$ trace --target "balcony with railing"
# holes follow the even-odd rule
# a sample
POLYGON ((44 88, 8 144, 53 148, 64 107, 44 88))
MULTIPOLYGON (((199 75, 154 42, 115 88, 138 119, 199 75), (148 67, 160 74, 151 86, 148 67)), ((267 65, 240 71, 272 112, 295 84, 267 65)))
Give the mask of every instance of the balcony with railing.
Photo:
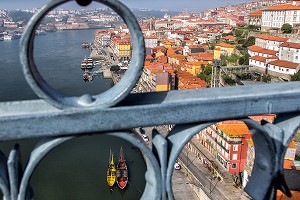
MULTIPOLYGON (((244 190, 254 199, 273 199, 276 195, 276 191, 280 190, 289 196, 291 195, 283 175, 283 159, 288 145, 299 126, 300 118, 300 83, 294 82, 267 84, 258 86, 254 85, 239 87, 211 88, 195 90, 184 90, 154 93, 130 93, 142 74, 144 65, 145 51, 143 36, 137 20, 130 10, 123 4, 116 0, 94 0, 111 8, 122 17, 130 31, 133 49, 130 66, 121 81, 112 88, 98 95, 85 94, 79 97, 67 96, 59 92, 47 83, 37 69, 33 55, 34 45, 34 34, 42 18, 50 11, 59 5, 68 2, 68 0, 53 0, 40 9, 30 20, 22 37, 20 45, 20 56, 25 78, 35 93, 40 99, 36 100, 5 102, 0 102, 0 141, 15 141, 34 138, 40 140, 31 153, 30 157, 22 172, 20 165, 19 145, 14 146, 7 158, 1 154, 0 167, 0 189, 5 199, 31 199, 30 179, 37 167, 51 150, 74 138, 92 135, 107 135, 120 138, 132 144, 142 151, 146 161, 147 169, 145 176, 146 184, 141 199, 174 199, 172 188, 172 178, 175 161, 187 143, 200 131, 217 122, 225 120, 238 119, 243 121, 250 129, 254 142, 256 155, 251 178, 244 190), (175 125, 168 135, 164 136, 158 131, 153 131, 152 148, 147 147, 142 138, 127 130, 137 127, 159 126, 171 123, 175 125), (273 124, 265 122, 260 124, 247 117, 250 116, 270 113, 278 115, 273 124)), ((91 2, 78 0, 79 4, 83 6, 91 2)))

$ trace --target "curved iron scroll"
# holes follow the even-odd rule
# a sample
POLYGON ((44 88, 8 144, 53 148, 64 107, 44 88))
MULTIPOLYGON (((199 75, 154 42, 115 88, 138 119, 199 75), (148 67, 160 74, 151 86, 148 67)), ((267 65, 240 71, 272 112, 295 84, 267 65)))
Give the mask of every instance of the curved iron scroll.
POLYGON ((92 97, 88 94, 83 95, 80 97, 68 97, 52 88, 43 78, 40 74, 34 62, 33 51, 35 34, 31 34, 36 31, 40 22, 47 13, 56 7, 64 3, 69 2, 69 0, 52 0, 38 11, 31 19, 28 24, 21 39, 21 48, 20 57, 25 77, 28 83, 34 91, 39 97, 44 99, 54 106, 61 109, 72 108, 81 108, 92 107, 105 108, 113 106, 125 98, 130 92, 137 82, 142 72, 145 55, 145 46, 142 33, 138 23, 132 12, 123 4, 121 2, 114 0, 94 0, 108 6, 121 16, 128 27, 131 35, 131 41, 133 48, 132 56, 129 68, 120 82, 115 86, 107 91, 92 97))
POLYGON ((0 103, 0 141, 30 138, 48 138, 41 141, 33 152, 23 176, 20 160, 19 147, 15 146, 8 158, 0 151, 0 187, 5 199, 29 199, 33 196, 28 184, 35 167, 50 150, 62 143, 80 135, 95 133, 103 133, 122 138, 132 143, 145 153, 147 162, 146 187, 141 199, 174 199, 171 180, 175 161, 185 144, 198 132, 216 121, 235 119, 243 119, 251 131, 255 145, 256 155, 254 167, 251 178, 245 190, 255 199, 263 199, 274 198, 277 189, 282 190, 285 194, 290 195, 283 176, 283 157, 289 142, 299 126, 299 113, 293 113, 300 111, 300 86, 298 82, 291 83, 261 85, 259 88, 253 85, 249 86, 180 91, 173 91, 157 93, 129 94, 139 78, 142 72, 145 53, 143 35, 133 14, 125 5, 116 0, 94 0, 108 6, 118 13, 129 27, 133 44, 133 57, 129 68, 124 78, 112 89, 102 94, 94 96, 87 94, 80 97, 68 97, 51 88, 40 75, 35 65, 33 57, 34 39, 34 32, 42 19, 49 11, 57 6, 70 1, 66 0, 53 0, 40 9, 30 21, 22 38, 20 55, 26 80, 38 96, 45 100, 0 103), (143 143, 141 139, 128 132, 114 132, 120 130, 126 130, 137 127, 155 126, 165 124, 176 124, 175 128, 171 131, 167 137, 163 137, 158 131, 153 131, 153 151, 143 143), (250 115, 269 114, 267 113, 279 114, 274 124, 265 123, 261 125, 249 119, 244 119, 250 115))

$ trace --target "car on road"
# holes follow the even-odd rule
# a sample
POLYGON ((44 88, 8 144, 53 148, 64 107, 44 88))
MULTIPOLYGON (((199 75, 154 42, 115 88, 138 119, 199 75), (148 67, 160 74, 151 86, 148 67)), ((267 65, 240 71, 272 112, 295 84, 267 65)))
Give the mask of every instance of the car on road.
POLYGON ((142 137, 145 142, 148 142, 149 141, 149 137, 147 135, 143 134, 142 133, 142 137))
POLYGON ((181 169, 181 165, 177 162, 175 162, 174 167, 175 170, 180 170, 181 169))

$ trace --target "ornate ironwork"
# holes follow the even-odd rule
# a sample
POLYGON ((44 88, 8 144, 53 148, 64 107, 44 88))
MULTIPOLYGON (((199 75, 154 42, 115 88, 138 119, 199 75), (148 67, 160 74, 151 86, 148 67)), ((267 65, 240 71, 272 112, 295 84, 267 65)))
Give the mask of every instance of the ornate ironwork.
POLYGON ((215 122, 231 119, 242 119, 247 125, 251 131, 255 145, 256 155, 252 176, 245 191, 255 199, 264 199, 273 198, 277 189, 281 189, 285 194, 290 195, 283 176, 283 158, 288 145, 299 125, 300 117, 299 113, 300 107, 300 83, 294 82, 256 86, 233 87, 154 93, 129 94, 141 75, 145 53, 143 35, 133 14, 125 5, 116 0, 95 0, 110 7, 122 17, 129 28, 133 45, 133 57, 129 68, 124 77, 116 86, 104 93, 94 96, 86 94, 81 97, 69 97, 62 94, 50 87, 38 72, 33 58, 34 38, 34 32, 42 19, 49 11, 57 6, 70 0, 53 0, 44 6, 31 19, 22 38, 20 55, 26 80, 35 92, 42 100, 38 100, 0 103, 0 140, 3 141, 30 138, 40 138, 41 140, 32 152, 29 161, 22 174, 18 144, 14 147, 8 158, 0 151, 0 188, 5 199, 31 199, 32 195, 29 180, 36 166, 49 151, 59 145, 75 137, 89 134, 106 134, 122 138, 136 146, 145 154, 147 166, 146 179, 146 186, 141 199, 174 199, 171 180, 176 159, 188 141, 197 133, 215 122), (133 133, 122 131, 137 127, 155 126, 165 124, 176 124, 173 130, 164 138, 158 131, 153 131, 153 150, 146 146, 142 139, 133 133), (252 115, 267 114, 272 113, 278 115, 274 124, 266 123, 261 125, 246 117, 252 115))

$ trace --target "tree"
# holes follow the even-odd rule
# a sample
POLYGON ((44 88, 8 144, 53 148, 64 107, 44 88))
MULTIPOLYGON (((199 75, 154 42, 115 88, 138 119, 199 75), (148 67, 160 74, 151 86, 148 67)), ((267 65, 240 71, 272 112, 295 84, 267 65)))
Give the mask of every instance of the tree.
POLYGON ((238 44, 243 44, 247 41, 246 40, 242 38, 239 38, 236 40, 238 44))
POLYGON ((286 23, 282 25, 281 30, 283 33, 291 33, 292 31, 292 25, 288 23, 286 23))
POLYGON ((239 65, 243 65, 245 62, 245 58, 244 57, 240 57, 239 61, 239 65))
POLYGON ((268 83, 271 82, 271 76, 269 75, 263 75, 261 78, 262 82, 268 83))
POLYGON ((213 65, 209 64, 203 69, 203 71, 199 74, 196 76, 201 79, 206 81, 207 84, 210 84, 212 71, 212 66, 213 65))
POLYGON ((238 37, 242 36, 243 32, 243 30, 241 29, 235 29, 234 34, 237 38, 238 37))
POLYGON ((242 46, 246 48, 255 44, 255 37, 251 36, 244 42, 246 43, 242 44, 244 45, 242 46))
POLYGON ((291 76, 291 81, 300 81, 300 71, 298 71, 298 72, 291 76))
POLYGON ((223 74, 222 77, 223 78, 225 83, 228 85, 232 86, 236 85, 236 83, 229 75, 225 74, 223 74))
POLYGON ((259 30, 259 26, 254 25, 250 25, 247 27, 251 30, 259 30))

